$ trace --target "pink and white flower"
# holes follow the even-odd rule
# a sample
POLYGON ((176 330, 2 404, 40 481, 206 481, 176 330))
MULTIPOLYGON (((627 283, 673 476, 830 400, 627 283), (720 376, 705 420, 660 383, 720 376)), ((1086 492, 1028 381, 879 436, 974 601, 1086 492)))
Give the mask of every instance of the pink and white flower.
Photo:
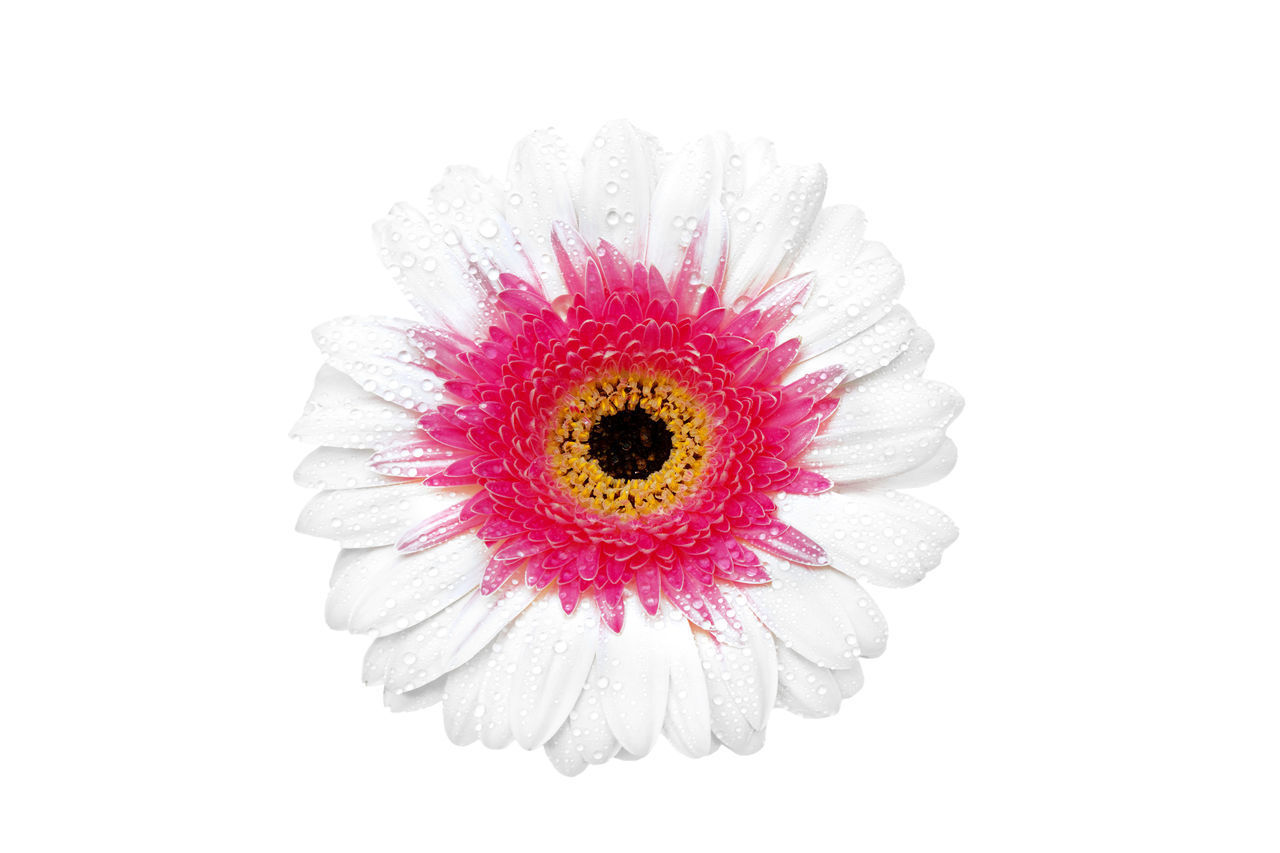
POLYGON ((454 742, 543 747, 559 770, 571 774, 616 755, 644 756, 662 734, 687 755, 759 749, 774 705, 808 716, 828 716, 862 684, 859 660, 884 651, 886 623, 859 581, 899 587, 920 580, 958 533, 945 515, 896 489, 929 483, 951 470, 956 450, 944 432, 963 404, 954 390, 922 377, 933 343, 899 304, 902 271, 883 245, 865 240, 863 214, 851 206, 823 207, 823 168, 778 164, 771 144, 708 136, 671 155, 624 121, 603 127, 580 161, 550 132, 537 132, 516 145, 505 182, 466 168, 451 168, 421 210, 399 204, 375 228, 379 252, 422 318, 348 317, 323 325, 314 336, 326 359, 294 436, 321 445, 297 469, 298 482, 322 490, 303 510, 298 529, 341 542, 326 615, 332 627, 376 635, 364 671, 394 711, 443 704, 446 730, 454 742))

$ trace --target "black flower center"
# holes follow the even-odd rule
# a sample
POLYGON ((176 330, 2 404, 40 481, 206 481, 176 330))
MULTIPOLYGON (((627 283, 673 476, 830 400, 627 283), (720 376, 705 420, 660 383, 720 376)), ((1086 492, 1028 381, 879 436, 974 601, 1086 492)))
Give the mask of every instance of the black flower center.
POLYGON ((670 456, 673 445, 672 433, 664 422, 639 409, 620 411, 601 418, 591 426, 588 441, 589 453, 607 475, 623 480, 643 479, 662 468, 670 456))

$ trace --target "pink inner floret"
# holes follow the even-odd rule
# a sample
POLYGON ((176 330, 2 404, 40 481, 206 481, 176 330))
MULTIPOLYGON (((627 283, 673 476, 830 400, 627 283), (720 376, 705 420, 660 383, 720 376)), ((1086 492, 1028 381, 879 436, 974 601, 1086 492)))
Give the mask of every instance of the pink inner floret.
POLYGON ((496 314, 484 340, 472 341, 445 329, 420 327, 409 331, 422 363, 439 375, 455 400, 421 417, 416 440, 384 449, 373 457, 372 466, 384 474, 445 487, 478 487, 473 496, 413 527, 399 541, 401 551, 419 551, 471 530, 494 549, 480 591, 489 595, 518 571, 538 589, 555 583, 564 611, 572 613, 583 595, 593 596, 606 625, 618 632, 623 624, 623 589, 631 584, 646 612, 656 613, 664 597, 694 623, 718 634, 740 636, 741 624, 719 583, 758 584, 770 581, 758 557, 745 544, 807 566, 827 565, 827 555, 811 538, 778 520, 771 492, 813 494, 832 488, 827 478, 797 466, 797 460, 839 403, 834 393, 845 373, 832 366, 781 384, 798 351, 798 341, 777 339, 808 293, 812 276, 800 275, 774 284, 757 297, 734 308, 720 304, 723 261, 710 282, 697 282, 702 246, 696 237, 670 286, 655 268, 627 261, 616 248, 602 240, 593 254, 579 235, 558 223, 552 239, 569 294, 552 305, 538 284, 504 273, 495 286, 496 314), (567 490, 551 464, 548 440, 563 402, 577 387, 623 370, 665 376, 688 392, 710 421, 706 458, 694 483, 671 504, 638 516, 598 511, 567 490))

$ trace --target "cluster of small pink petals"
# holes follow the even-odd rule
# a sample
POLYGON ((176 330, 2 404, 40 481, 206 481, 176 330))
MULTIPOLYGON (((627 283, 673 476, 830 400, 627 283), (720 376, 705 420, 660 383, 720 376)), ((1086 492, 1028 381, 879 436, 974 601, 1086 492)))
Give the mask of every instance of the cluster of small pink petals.
POLYGON ((700 283, 691 271, 701 269, 702 243, 696 238, 670 284, 654 268, 631 262, 605 241, 592 251, 574 230, 557 222, 552 241, 569 293, 553 306, 536 283, 505 273, 494 284, 495 315, 484 340, 471 341, 445 329, 418 326, 408 333, 423 364, 445 380, 444 388, 459 402, 442 405, 419 418, 416 440, 386 448, 372 459, 375 470, 394 477, 420 479, 430 486, 473 488, 473 496, 407 530, 397 546, 404 551, 422 550, 470 530, 493 549, 480 589, 486 595, 520 574, 537 589, 555 584, 565 613, 572 613, 583 595, 592 595, 604 622, 614 631, 622 629, 624 588, 632 584, 645 611, 656 613, 664 597, 704 629, 737 637, 742 625, 717 583, 762 584, 771 580, 752 547, 810 567, 828 564, 827 554, 813 540, 778 519, 771 493, 815 494, 832 487, 827 478, 798 466, 797 460, 839 402, 831 395, 844 377, 843 368, 827 368, 781 385, 799 350, 797 339, 778 340, 809 292, 812 276, 802 275, 776 283, 743 305, 723 306, 718 295, 724 264, 713 281, 700 283), (690 391, 714 422, 710 456, 695 489, 670 508, 633 518, 596 512, 565 492, 548 465, 547 438, 550 420, 565 394, 585 382, 618 370, 643 370, 667 376, 690 391))

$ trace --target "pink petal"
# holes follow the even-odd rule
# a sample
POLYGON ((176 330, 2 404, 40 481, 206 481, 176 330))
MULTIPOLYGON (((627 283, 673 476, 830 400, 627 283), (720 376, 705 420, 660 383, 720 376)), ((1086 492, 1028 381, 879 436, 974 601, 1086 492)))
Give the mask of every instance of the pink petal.
POLYGON ((482 517, 462 519, 461 512, 467 501, 462 501, 424 520, 402 535, 396 546, 398 550, 404 553, 413 553, 424 550, 449 539, 480 524, 482 517))
POLYGON ((829 559, 824 549, 802 532, 784 523, 775 520, 767 526, 735 532, 738 538, 752 543, 764 550, 797 563, 812 566, 824 566, 829 564, 829 559))

